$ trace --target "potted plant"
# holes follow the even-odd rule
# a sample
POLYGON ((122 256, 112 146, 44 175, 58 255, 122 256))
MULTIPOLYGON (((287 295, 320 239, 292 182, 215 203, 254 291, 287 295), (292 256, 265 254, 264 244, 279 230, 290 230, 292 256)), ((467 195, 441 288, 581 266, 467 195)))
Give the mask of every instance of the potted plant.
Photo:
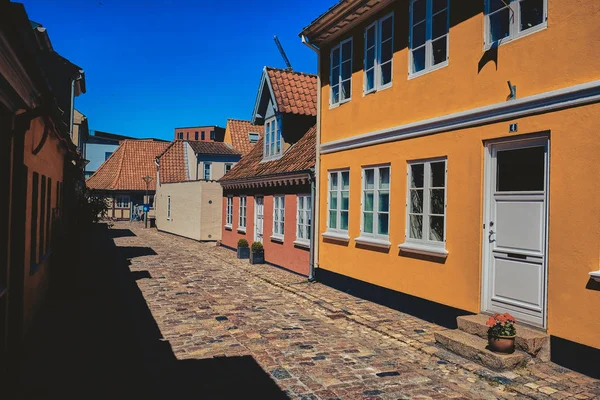
POLYGON ((488 337, 489 349, 495 352, 509 354, 513 353, 515 348, 515 336, 516 338, 515 318, 508 313, 500 314, 496 313, 488 319, 487 324, 489 326, 488 333, 488 337))
POLYGON ((250 255, 250 250, 248 241, 245 239, 239 239, 237 245, 237 258, 240 259, 248 259, 250 255))
POLYGON ((263 264, 264 262, 264 248, 262 243, 260 242, 253 242, 251 248, 250 259, 250 263, 253 264, 263 264))

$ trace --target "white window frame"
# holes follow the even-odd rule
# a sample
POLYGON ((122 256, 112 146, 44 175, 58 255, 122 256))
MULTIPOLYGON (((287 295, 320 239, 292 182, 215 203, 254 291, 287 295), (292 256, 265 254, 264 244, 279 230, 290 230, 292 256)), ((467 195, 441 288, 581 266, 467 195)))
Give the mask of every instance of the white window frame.
POLYGON ((248 135, 250 144, 254 144, 257 143, 260 138, 260 134, 255 132, 249 132, 248 135))
POLYGON ((171 220, 171 196, 167 196, 167 220, 171 220))
POLYGON ((128 195, 117 195, 115 201, 115 208, 122 209, 126 209, 130 208, 131 202, 130 196, 128 195), (125 204, 126 202, 126 205, 122 205, 125 204), (126 199, 126 201, 123 200, 126 199))
POLYGON ((233 163, 225 163, 224 166, 224 171, 226 175, 233 167, 233 163))
POLYGON ((509 36, 494 42, 490 40, 491 31, 490 16, 489 10, 490 8, 490 4, 489 0, 485 0, 484 13, 485 18, 484 23, 484 50, 488 50, 493 47, 501 45, 531 34, 547 28, 548 16, 548 0, 543 0, 543 22, 533 27, 524 30, 520 30, 520 19, 521 21, 520 4, 521 0, 505 0, 508 5, 513 16, 510 23, 509 30, 509 36))
POLYGON ((351 100, 352 96, 352 73, 353 51, 353 38, 351 37, 342 41, 331 49, 330 54, 330 94, 329 98, 330 108, 338 106, 351 100), (349 61, 351 66, 350 69, 350 75, 347 79, 343 80, 342 73, 342 51, 343 45, 348 42, 350 42, 350 56, 349 61), (335 50, 339 49, 339 59, 337 60, 337 64, 339 72, 339 78, 337 86, 339 87, 339 92, 338 101, 336 102, 333 101, 333 93, 334 85, 332 85, 333 79, 332 81, 334 65, 333 55, 335 50), (347 81, 351 82, 350 83, 350 88, 348 97, 342 99, 342 84, 347 81))
MULTIPOLYGON (((448 30, 446 34, 446 60, 440 63, 433 65, 433 50, 432 27, 433 17, 438 14, 444 12, 444 10, 433 13, 432 4, 434 0, 422 0, 426 2, 426 16, 425 20, 426 28, 425 44, 418 48, 425 46, 425 67, 422 71, 413 72, 413 48, 412 44, 413 38, 413 5, 417 0, 410 0, 409 47, 409 79, 415 78, 433 71, 440 69, 449 65, 450 51, 450 47, 449 43, 450 39, 450 5, 451 1, 447 0, 447 6, 445 10, 447 11, 447 24, 448 30)), ((441 39, 444 35, 436 37, 435 41, 441 39)))
POLYGON ((269 117, 265 122, 265 130, 263 156, 263 160, 270 160, 279 159, 283 154, 283 150, 284 144, 281 129, 281 119, 277 116, 269 117))
POLYGON ((241 231, 246 232, 247 222, 247 196, 243 195, 239 196, 239 206, 238 227, 238 231, 241 231))
POLYGON ((361 213, 360 236, 354 239, 357 243, 389 248, 391 244, 389 240, 389 236, 391 228, 391 189, 392 177, 391 164, 382 164, 378 165, 362 166, 361 193, 361 213), (367 170, 374 170, 373 206, 373 233, 364 232, 364 198, 366 181, 365 176, 367 170), (379 207, 379 191, 388 191, 388 233, 386 234, 378 234, 379 222, 377 216, 382 213, 387 213, 378 211, 379 207), (380 170, 384 168, 389 168, 389 189, 380 189, 379 184, 380 170))
POLYGON ((298 194, 297 197, 296 230, 296 240, 294 243, 299 245, 310 246, 311 234, 310 230, 312 225, 312 199, 310 194, 298 194), (304 234, 302 236, 300 230, 301 225, 304 229, 303 230, 304 234), (303 214, 303 223, 300 223, 300 218, 303 214), (309 201, 310 203, 310 207, 308 207, 309 201))
MULTIPOLYGON (((345 238, 348 236, 348 229, 342 229, 340 228, 341 224, 341 213, 343 211, 348 213, 348 220, 350 216, 349 211, 349 204, 348 206, 348 210, 342 210, 341 206, 342 202, 342 192, 348 192, 348 196, 350 196, 350 190, 342 190, 342 173, 348 173, 349 183, 350 185, 350 169, 346 168, 347 169, 332 170, 328 171, 328 183, 327 206, 328 213, 327 214, 327 232, 339 235, 345 238), (337 207, 336 209, 332 209, 330 203, 331 193, 336 193, 337 207), (330 214, 331 210, 336 212, 336 226, 331 226, 330 214), (338 184, 336 189, 332 191, 331 187, 332 175, 336 175, 338 184)), ((350 225, 350 221, 348 221, 348 228, 350 225)))
MULTIPOLYGON (((407 251, 413 251, 418 253, 436 256, 446 256, 448 253, 446 249, 447 203, 448 179, 448 166, 447 157, 434 158, 411 161, 407 163, 407 181, 406 204, 406 213, 405 242, 398 247, 407 251), (444 191, 444 218, 443 241, 439 241, 429 240, 429 234, 430 230, 429 223, 429 217, 431 216, 430 207, 431 197, 429 193, 431 189, 441 189, 441 187, 431 187, 430 181, 431 171, 431 163, 445 162, 444 191), (412 171, 411 166, 420 164, 424 164, 424 171, 423 188, 418 188, 423 190, 422 236, 422 239, 410 238, 410 215, 415 213, 411 213, 411 193, 412 171)), ((440 214, 432 214, 436 217, 440 214)))
POLYGON ((212 163, 210 162, 203 162, 203 180, 204 180, 208 181, 212 179, 212 163), (206 169, 208 166, 208 170, 209 176, 207 180, 206 176, 206 169))
POLYGON ((394 11, 371 23, 365 30, 364 35, 363 78, 363 90, 364 94, 370 93, 388 88, 392 86, 393 78, 393 66, 394 44, 394 11), (383 64, 381 62, 382 32, 383 31, 381 27, 384 21, 390 18, 392 19, 392 27, 391 38, 386 40, 391 40, 392 52, 392 58, 385 63, 391 63, 390 82, 386 84, 381 84, 381 68, 383 64), (374 60, 373 67, 368 70, 374 69, 374 83, 373 88, 369 89, 367 87, 368 80, 367 77, 367 50, 367 34, 370 29, 373 29, 375 38, 374 43, 374 60))
POLYGON ((283 241, 285 233, 285 195, 273 195, 273 219, 272 234, 271 239, 283 241), (281 231, 275 228, 281 223, 281 231))
POLYGON ((226 210, 226 218, 225 227, 231 230, 233 218, 233 196, 229 195, 228 197, 227 195, 226 210))

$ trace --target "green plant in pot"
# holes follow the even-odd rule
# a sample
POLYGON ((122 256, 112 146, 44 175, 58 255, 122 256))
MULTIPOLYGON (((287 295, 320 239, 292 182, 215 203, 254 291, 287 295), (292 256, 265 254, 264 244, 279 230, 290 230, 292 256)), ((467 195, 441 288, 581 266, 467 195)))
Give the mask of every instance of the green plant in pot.
POLYGON ((253 264, 263 264, 264 262, 264 248, 262 243, 260 242, 253 242, 251 248, 250 259, 250 263, 253 264))
POLYGON ((488 341, 490 350, 500 353, 510 354, 514 352, 515 346, 516 329, 515 326, 515 318, 508 313, 500 314, 496 313, 491 317, 490 317, 486 323, 489 327, 488 332, 488 341))
POLYGON ((250 256, 250 250, 248 241, 245 239, 239 239, 237 245, 237 258, 240 259, 248 259, 250 256))

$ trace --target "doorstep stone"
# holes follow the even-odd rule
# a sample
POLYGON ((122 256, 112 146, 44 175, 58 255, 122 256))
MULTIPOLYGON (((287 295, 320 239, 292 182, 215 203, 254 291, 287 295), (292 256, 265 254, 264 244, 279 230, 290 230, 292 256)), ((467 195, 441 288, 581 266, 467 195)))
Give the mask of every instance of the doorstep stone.
POLYGON ((435 340, 445 348, 463 357, 477 362, 491 369, 498 371, 510 370, 520 366, 526 364, 528 358, 526 354, 518 350, 511 354, 500 354, 492 352, 486 348, 488 344, 487 340, 475 335, 470 334, 460 330, 448 330, 446 331, 434 332, 435 340))
MULTIPOLYGON (((515 344, 516 348, 525 352, 543 362, 550 361, 550 343, 549 336, 545 333, 517 323, 516 325, 517 333, 515 344)), ((457 318, 458 329, 465 332, 487 340, 487 335, 488 327, 486 323, 490 316, 485 314, 462 316, 457 318)))

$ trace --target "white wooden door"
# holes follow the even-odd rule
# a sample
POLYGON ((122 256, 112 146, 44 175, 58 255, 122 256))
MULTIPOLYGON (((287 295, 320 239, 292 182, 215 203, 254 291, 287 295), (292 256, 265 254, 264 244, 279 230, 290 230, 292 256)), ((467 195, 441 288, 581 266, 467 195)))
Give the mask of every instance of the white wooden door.
POLYGON ((254 240, 263 243, 264 219, 264 196, 255 196, 255 235, 254 240))
POLYGON ((546 252, 548 173, 548 140, 543 138, 492 144, 488 146, 486 194, 486 217, 484 221, 483 300, 484 311, 501 313, 508 312, 521 322, 545 328, 546 309, 547 256, 546 252))

